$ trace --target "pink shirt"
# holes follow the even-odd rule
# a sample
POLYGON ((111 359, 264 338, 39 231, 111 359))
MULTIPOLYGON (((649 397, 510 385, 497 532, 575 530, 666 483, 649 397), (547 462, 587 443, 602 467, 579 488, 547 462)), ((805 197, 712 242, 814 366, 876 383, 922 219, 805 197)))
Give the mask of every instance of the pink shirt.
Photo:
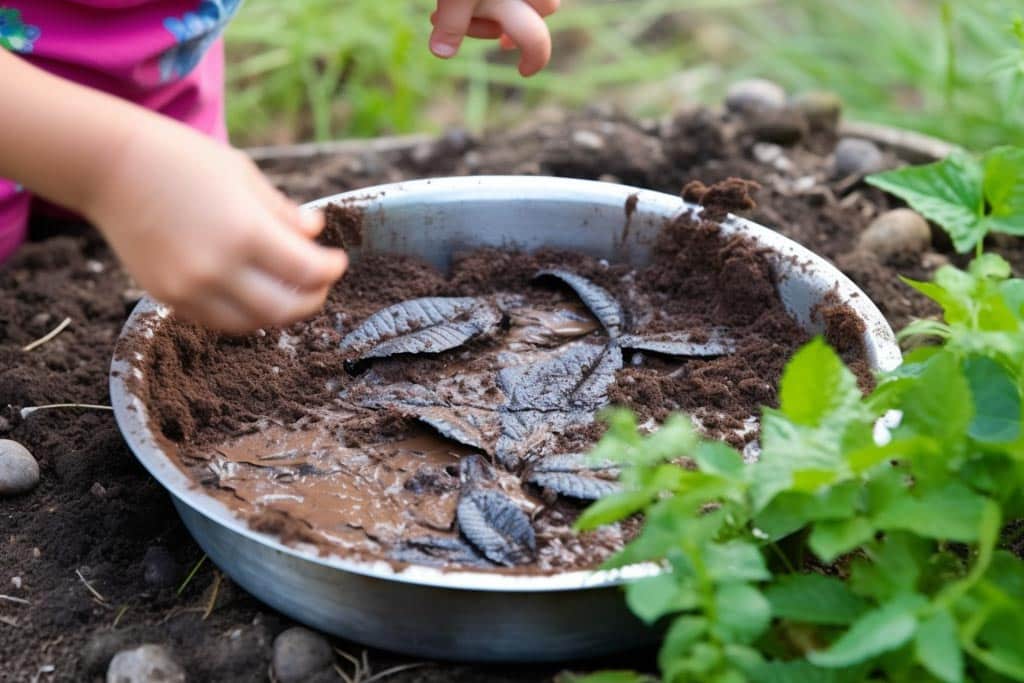
MULTIPOLYGON (((220 36, 242 0, 0 0, 0 48, 13 51, 33 64, 56 75, 114 95, 174 118, 216 138, 226 140, 223 105, 223 53, 220 36)), ((29 198, 16 184, 0 179, 0 263, 24 240, 29 198)))

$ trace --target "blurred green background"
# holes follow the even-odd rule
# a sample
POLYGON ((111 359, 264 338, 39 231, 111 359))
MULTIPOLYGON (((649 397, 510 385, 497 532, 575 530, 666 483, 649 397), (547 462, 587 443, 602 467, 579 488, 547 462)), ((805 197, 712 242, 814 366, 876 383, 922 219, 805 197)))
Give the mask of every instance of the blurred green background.
POLYGON ((855 2, 738 0, 563 0, 562 10, 550 19, 556 49, 551 68, 529 80, 518 77, 514 57, 485 42, 467 41, 459 58, 446 62, 431 57, 426 49, 433 0, 248 0, 229 30, 229 124, 236 143, 248 145, 436 131, 455 125, 478 131, 505 125, 541 106, 579 107, 592 103, 610 103, 640 116, 658 116, 687 103, 716 101, 732 79, 762 75, 794 91, 825 89, 842 94, 850 117, 916 129, 978 149, 999 144, 1024 144, 1024 3, 1019 0, 860 0, 855 2))

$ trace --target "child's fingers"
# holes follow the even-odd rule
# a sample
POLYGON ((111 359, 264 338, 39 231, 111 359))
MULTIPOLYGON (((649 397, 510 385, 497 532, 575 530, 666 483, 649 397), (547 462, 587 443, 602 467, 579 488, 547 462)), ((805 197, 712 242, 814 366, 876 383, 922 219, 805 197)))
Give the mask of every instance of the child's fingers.
POLYGON ((206 327, 231 334, 241 334, 250 332, 260 327, 260 323, 224 294, 212 293, 200 301, 189 305, 179 305, 174 307, 175 313, 194 322, 206 327))
POLYGON ((501 49, 506 50, 512 50, 516 48, 514 41, 506 34, 502 33, 499 40, 500 45, 501 49))
POLYGON ((262 193, 269 209, 277 219, 308 238, 312 238, 320 234, 324 227, 324 217, 321 211, 304 210, 271 185, 267 183, 260 183, 262 193))
POLYGON ((560 6, 560 0, 525 0, 541 17, 546 17, 556 12, 560 6))
POLYGON ((466 35, 473 38, 480 39, 487 39, 491 40, 500 38, 503 34, 501 26, 498 23, 491 20, 474 18, 471 22, 466 35))
MULTIPOLYGON (((502 30, 498 23, 488 19, 472 18, 466 33, 466 36, 479 39, 498 39, 502 34, 502 30)), ((436 24, 437 11, 435 11, 430 18, 432 24, 436 24)))
POLYGON ((438 0, 437 9, 432 18, 434 28, 430 38, 430 49, 435 56, 446 59, 452 57, 457 53, 463 39, 467 34, 478 0, 438 0))
POLYGON ((227 293, 231 300, 237 304, 249 318, 261 325, 280 326, 308 317, 320 309, 327 295, 327 286, 314 290, 298 290, 290 288, 273 277, 254 268, 247 268, 229 281, 227 293))
POLYGON ((293 232, 274 226, 260 232, 251 248, 251 262, 259 269, 290 285, 306 290, 316 290, 329 285, 341 277, 348 265, 348 258, 344 251, 320 246, 293 232))
POLYGON ((551 54, 551 39, 547 26, 539 14, 529 5, 519 0, 486 0, 478 9, 478 15, 494 20, 500 23, 505 33, 521 51, 519 70, 523 76, 530 76, 541 70, 549 61, 551 54))

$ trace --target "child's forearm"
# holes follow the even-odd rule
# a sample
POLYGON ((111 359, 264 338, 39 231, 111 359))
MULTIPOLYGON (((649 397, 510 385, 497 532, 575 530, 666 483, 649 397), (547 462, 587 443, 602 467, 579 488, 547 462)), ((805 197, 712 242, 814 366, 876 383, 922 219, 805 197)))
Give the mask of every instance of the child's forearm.
POLYGON ((0 83, 4 84, 5 96, 0 98, 0 176, 21 183, 33 192, 61 205, 84 214, 88 213, 110 171, 138 131, 152 126, 155 115, 131 104, 51 75, 0 48, 0 83))

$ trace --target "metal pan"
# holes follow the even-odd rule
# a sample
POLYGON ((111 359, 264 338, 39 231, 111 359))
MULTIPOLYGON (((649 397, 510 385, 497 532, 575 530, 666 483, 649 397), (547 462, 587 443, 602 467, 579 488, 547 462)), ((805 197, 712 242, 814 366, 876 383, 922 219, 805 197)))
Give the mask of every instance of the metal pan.
MULTIPOLYGON (((650 642, 652 634, 628 613, 618 587, 625 581, 658 572, 654 565, 639 565, 616 571, 576 571, 553 576, 515 576, 476 572, 447 572, 422 566, 396 571, 389 564, 318 555, 309 548, 284 546, 277 538, 253 531, 224 506, 191 482, 159 447, 151 431, 146 407, 126 386, 125 378, 139 371, 126 360, 113 361, 109 388, 118 425, 138 459, 171 494, 175 505, 191 534, 219 567, 254 596, 302 623, 364 644, 423 657, 471 661, 541 661, 566 660, 624 650, 650 642)), ((368 252, 413 254, 443 269, 457 250, 482 246, 573 249, 613 261, 643 264, 650 256, 655 237, 667 219, 700 209, 669 195, 612 184, 566 179, 503 176, 439 179, 393 184, 325 198, 307 205, 318 208, 332 202, 350 202, 365 209, 362 246, 350 250, 353 260, 368 252), (636 210, 628 217, 623 207, 630 195, 637 195, 636 210)), ((877 370, 893 369, 901 360, 894 334, 877 308, 844 276, 824 260, 773 231, 732 216, 722 223, 725 233, 744 233, 772 251, 782 299, 788 310, 808 329, 817 331, 812 310, 825 294, 833 291, 865 320, 868 361, 877 370)), ((161 325, 167 310, 147 298, 134 310, 121 335, 161 325)))

